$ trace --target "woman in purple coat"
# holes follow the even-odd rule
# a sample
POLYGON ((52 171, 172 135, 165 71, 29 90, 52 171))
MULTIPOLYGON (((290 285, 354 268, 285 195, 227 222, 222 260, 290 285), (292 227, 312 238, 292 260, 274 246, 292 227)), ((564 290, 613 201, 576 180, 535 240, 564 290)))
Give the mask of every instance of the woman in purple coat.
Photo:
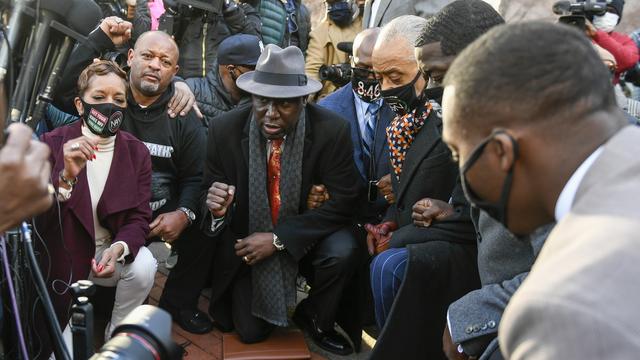
POLYGON ((109 336, 117 324, 133 309, 143 303, 153 286, 157 263, 150 251, 144 246, 151 219, 150 199, 151 167, 150 155, 145 145, 130 134, 119 130, 127 103, 127 85, 125 73, 113 62, 96 61, 84 70, 78 80, 78 95, 75 99, 75 106, 82 120, 43 135, 41 140, 51 147, 52 183, 57 191, 59 204, 37 219, 37 228, 49 252, 41 252, 41 261, 44 270, 50 269, 48 284, 60 326, 67 327, 72 298, 65 285, 83 279, 88 279, 101 286, 116 287, 115 301, 110 324, 104 336, 109 336))

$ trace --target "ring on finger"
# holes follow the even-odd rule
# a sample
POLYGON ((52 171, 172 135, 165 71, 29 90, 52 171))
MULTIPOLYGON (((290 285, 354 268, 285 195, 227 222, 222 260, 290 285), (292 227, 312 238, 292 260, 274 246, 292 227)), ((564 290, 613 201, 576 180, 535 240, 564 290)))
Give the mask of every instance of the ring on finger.
POLYGON ((243 260, 248 263, 250 260, 248 256, 243 256, 243 260))
POLYGON ((80 148, 80 144, 78 143, 73 143, 71 146, 71 150, 73 150, 74 151, 79 149, 80 148))
POLYGON ((387 200, 388 200, 388 196, 390 195, 386 194, 388 195, 384 195, 384 199, 387 200))

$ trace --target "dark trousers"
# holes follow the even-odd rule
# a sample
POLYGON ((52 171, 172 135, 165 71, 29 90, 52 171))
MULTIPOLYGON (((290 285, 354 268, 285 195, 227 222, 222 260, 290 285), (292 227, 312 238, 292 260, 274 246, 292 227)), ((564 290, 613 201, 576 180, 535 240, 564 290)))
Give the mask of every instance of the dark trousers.
POLYGON ((178 240, 173 245, 176 249, 178 253, 178 261, 176 265, 170 272, 166 282, 164 288, 160 301, 160 305, 171 310, 193 310, 197 309, 198 299, 209 275, 215 246, 216 242, 202 234, 197 226, 191 226, 185 230, 178 240))
POLYGON ((448 305, 470 291, 479 287, 479 281, 476 257, 477 251, 475 245, 465 245, 451 242, 433 241, 419 244, 408 245, 409 253, 404 279, 396 296, 389 314, 371 355, 371 360, 384 359, 446 359, 442 349, 442 337, 446 322, 446 316, 448 305))
POLYGON ((355 233, 356 228, 348 227, 334 233, 316 244, 314 248, 300 261, 299 268, 300 272, 306 279, 311 288, 308 298, 301 305, 305 307, 307 314, 315 317, 318 325, 322 330, 330 330, 334 329, 337 313, 347 287, 364 256, 364 250, 365 244, 361 242, 355 233))
MULTIPOLYGON (((306 277, 311 289, 309 296, 301 305, 308 315, 315 317, 318 325, 324 330, 333 329, 341 302, 343 292, 352 278, 364 251, 364 246, 354 234, 354 230, 350 228, 345 228, 318 242, 314 247, 299 263, 299 272, 306 277)), ((249 266, 242 264, 231 286, 231 310, 234 327, 241 340, 246 343, 253 343, 261 341, 268 337, 274 326, 251 314, 251 270, 249 266)))

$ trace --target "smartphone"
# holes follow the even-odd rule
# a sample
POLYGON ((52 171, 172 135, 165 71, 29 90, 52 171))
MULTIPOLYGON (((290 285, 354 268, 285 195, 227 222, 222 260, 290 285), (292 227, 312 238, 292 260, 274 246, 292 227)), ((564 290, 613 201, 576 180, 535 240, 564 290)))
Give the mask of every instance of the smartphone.
POLYGON ((376 201, 377 199, 378 192, 378 188, 377 186, 378 182, 377 180, 373 180, 368 182, 368 201, 372 203, 376 201))

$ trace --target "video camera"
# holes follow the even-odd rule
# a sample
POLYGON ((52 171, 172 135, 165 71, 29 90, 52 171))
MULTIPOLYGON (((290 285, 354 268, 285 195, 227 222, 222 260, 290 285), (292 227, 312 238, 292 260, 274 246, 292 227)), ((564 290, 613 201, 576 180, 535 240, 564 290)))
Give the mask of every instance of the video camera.
MULTIPOLYGON (((352 69, 350 63, 339 63, 341 64, 326 65, 322 65, 319 70, 319 76, 322 81, 330 81, 338 87, 342 87, 351 81, 352 73, 352 69)), ((337 49, 351 56, 353 51, 353 42, 339 42, 337 45, 337 49)))
POLYGON ((595 16, 604 15, 607 11, 607 6, 611 0, 586 0, 582 2, 559 1, 554 4, 552 8, 553 12, 557 15, 560 15, 559 22, 574 26, 581 30, 586 30, 586 20, 595 16))
POLYGON ((171 317, 166 311, 150 305, 142 305, 133 310, 115 329, 110 340, 104 344, 97 354, 93 354, 93 309, 88 297, 95 295, 95 287, 91 281, 81 280, 72 285, 70 289, 74 299, 74 304, 71 311, 71 330, 73 334, 73 359, 105 360, 111 359, 152 360, 156 359, 175 360, 182 358, 182 349, 171 340, 171 317))
POLYGON ((326 65, 322 65, 319 70, 319 76, 322 81, 330 81, 338 87, 342 87, 351 81, 352 71, 350 63, 339 63, 341 64, 326 65))
POLYGON ((112 16, 116 16, 121 18, 126 19, 128 14, 127 15, 128 8, 126 2, 123 0, 95 0, 95 3, 101 8, 104 18, 112 16))
MULTIPOLYGON (((181 29, 182 31, 182 24, 189 21, 193 18, 203 16, 208 23, 221 16, 225 6, 229 6, 229 0, 211 0, 207 1, 197 0, 164 0, 165 12, 160 18, 158 30, 164 31, 171 35, 173 35, 178 39, 182 38, 181 29)), ((233 6, 236 3, 231 2, 233 6)))

